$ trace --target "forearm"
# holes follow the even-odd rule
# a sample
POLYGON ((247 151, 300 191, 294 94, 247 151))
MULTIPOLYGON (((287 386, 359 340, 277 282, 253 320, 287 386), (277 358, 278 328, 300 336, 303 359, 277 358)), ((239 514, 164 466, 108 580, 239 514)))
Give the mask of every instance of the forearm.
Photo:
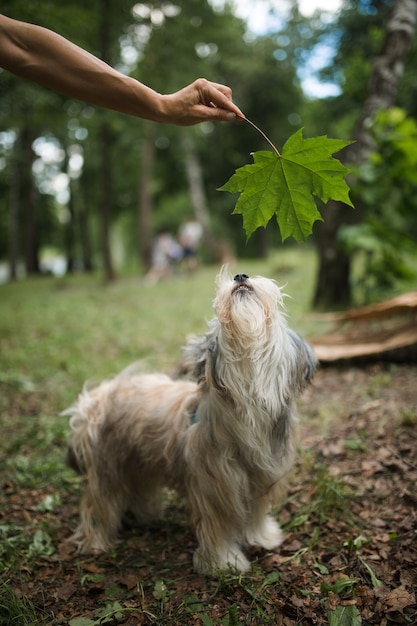
POLYGON ((61 93, 90 103, 124 113, 161 122, 163 116, 162 107, 162 96, 146 86, 133 79, 118 72, 96 57, 83 50, 52 31, 13 20, 1 16, 0 27, 0 65, 15 74, 61 93))

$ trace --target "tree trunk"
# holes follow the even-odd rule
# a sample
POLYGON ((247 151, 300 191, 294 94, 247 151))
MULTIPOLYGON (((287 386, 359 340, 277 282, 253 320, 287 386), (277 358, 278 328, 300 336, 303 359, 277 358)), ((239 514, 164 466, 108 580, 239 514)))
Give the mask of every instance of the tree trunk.
POLYGON ((69 219, 65 226, 65 233, 64 237, 66 260, 66 272, 70 274, 74 273, 75 267, 75 238, 76 218, 74 208, 74 200, 72 195, 72 191, 70 188, 70 193, 67 208, 69 215, 69 219))
POLYGON ((110 281, 114 280, 116 276, 113 266, 110 241, 110 235, 111 219, 113 200, 113 183, 112 160, 112 150, 111 146, 112 140, 111 130, 109 125, 106 121, 102 121, 100 137, 102 162, 101 163, 101 174, 102 182, 101 187, 102 191, 101 208, 101 244, 102 258, 106 280, 110 281))
MULTIPOLYGON (((111 217, 113 201, 113 183, 112 160, 112 134, 110 125, 106 119, 102 120, 100 132, 101 153, 102 157, 101 166, 102 191, 101 212, 101 245, 102 257, 106 281, 111 281, 115 279, 115 274, 113 266, 111 251, 110 240, 111 217)), ((100 53, 101 59, 107 63, 110 63, 110 21, 109 0, 100 0, 99 11, 99 23, 100 53)))
POLYGON ((330 200, 325 207, 321 210, 324 222, 317 225, 316 238, 316 243, 318 250, 319 266, 313 303, 314 308, 331 309, 339 309, 344 308, 350 304, 351 300, 350 274, 351 270, 351 258, 338 245, 338 231, 341 226, 354 223, 354 219, 357 219, 357 214, 349 207, 340 202, 330 200))
POLYGON ((210 213, 206 196, 201 165, 195 144, 193 136, 189 130, 184 129, 182 136, 182 141, 184 152, 185 169, 190 193, 191 202, 196 220, 200 223, 203 230, 203 240, 210 257, 215 261, 221 261, 226 254, 228 247, 226 243, 216 238, 212 230, 210 213))
POLYGON ((69 176, 69 157, 68 146, 66 146, 65 153, 65 159, 62 165, 63 169, 68 176, 69 186, 68 190, 69 192, 68 200, 66 208, 67 208, 69 218, 65 223, 64 228, 63 239, 66 261, 66 273, 71 274, 75 271, 75 260, 76 254, 75 250, 76 246, 76 215, 73 191, 73 185, 70 177, 69 176))
POLYGON ((79 221, 78 225, 80 236, 81 255, 83 260, 83 266, 85 271, 93 271, 95 267, 94 259, 95 255, 95 239, 92 235, 92 213, 91 208, 95 203, 92 197, 89 177, 84 170, 78 180, 74 182, 75 192, 79 208, 77 212, 79 221))
POLYGON ((196 219, 201 225, 205 236, 212 238, 210 214, 206 197, 201 167, 196 150, 194 139, 189 130, 183 130, 182 136, 182 140, 184 152, 185 168, 189 189, 191 201, 196 219))
POLYGON ((10 280, 15 281, 17 278, 19 254, 19 206, 21 167, 18 146, 15 144, 11 165, 11 177, 9 191, 9 230, 8 234, 9 254, 9 274, 10 280))
POLYGON ((151 122, 144 122, 144 128, 141 159, 140 165, 141 169, 139 179, 138 202, 138 239, 141 258, 144 271, 146 272, 151 268, 152 262, 152 231, 151 222, 153 205, 152 190, 152 179, 155 156, 155 125, 151 122))
POLYGON ((84 271, 91 272, 94 270, 94 266, 92 252, 91 234, 90 230, 89 213, 86 206, 88 206, 82 193, 82 187, 77 183, 76 190, 76 194, 78 201, 78 225, 80 236, 81 255, 83 264, 84 271))
POLYGON ((32 145, 34 138, 30 128, 23 128, 19 136, 21 156, 22 170, 20 180, 20 192, 19 196, 20 200, 24 225, 24 248, 25 268, 28 275, 38 274, 40 270, 39 259, 38 224, 36 209, 36 192, 33 180, 32 171, 34 156, 32 145))
MULTIPOLYGON (((368 129, 368 122, 379 110, 389 108, 394 105, 398 90, 398 83, 403 73, 405 59, 410 47, 412 37, 415 30, 417 13, 417 0, 396 0, 387 24, 385 38, 380 53, 375 59, 361 116, 353 135, 356 142, 344 150, 343 159, 346 165, 365 162, 373 148, 372 138, 368 129)), ((316 230, 319 261, 319 270, 313 303, 316 308, 342 308, 351 302, 350 272, 351 268, 349 256, 342 250, 338 243, 338 234, 340 227, 361 220, 357 210, 353 211, 341 202, 330 201, 323 211, 324 222, 318 225, 316 230)))

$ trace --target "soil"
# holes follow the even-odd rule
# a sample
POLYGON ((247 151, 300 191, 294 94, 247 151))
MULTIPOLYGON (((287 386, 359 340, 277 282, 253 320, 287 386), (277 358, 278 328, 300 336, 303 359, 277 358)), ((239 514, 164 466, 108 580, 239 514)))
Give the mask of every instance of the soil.
POLYGON ((147 530, 125 529, 120 544, 108 555, 79 557, 65 541, 76 524, 79 493, 71 493, 67 501, 52 512, 39 512, 37 505, 47 494, 35 489, 18 489, 8 481, 3 487, 3 509, 0 514, 0 523, 35 524, 47 520, 56 527, 56 552, 50 556, 39 557, 35 571, 26 571, 24 565, 9 581, 18 595, 29 598, 36 608, 40 623, 86 626, 105 623, 133 625, 282 624, 377 624, 382 625, 417 624, 417 367, 413 365, 374 365, 321 369, 300 403, 300 455, 288 484, 287 495, 277 515, 287 534, 278 552, 269 553, 255 548, 250 554, 254 567, 248 576, 227 575, 212 579, 196 575, 191 568, 195 540, 184 506, 172 499, 165 519, 147 530))

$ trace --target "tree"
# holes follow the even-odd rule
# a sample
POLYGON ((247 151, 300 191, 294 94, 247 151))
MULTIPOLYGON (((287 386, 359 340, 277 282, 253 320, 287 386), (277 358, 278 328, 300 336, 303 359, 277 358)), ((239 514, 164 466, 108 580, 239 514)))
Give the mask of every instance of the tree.
MULTIPOLYGON (((358 165, 365 162, 374 146, 369 127, 370 122, 378 111, 393 106, 397 97, 399 81, 403 74, 404 64, 415 30, 417 15, 417 0, 395 0, 386 26, 384 39, 379 53, 374 60, 365 100, 362 108, 362 112, 353 135, 356 142, 345 151, 343 159, 346 164, 358 165)), ((341 227, 361 218, 357 214, 353 214, 343 203, 331 201, 323 210, 324 221, 316 230, 319 259, 319 269, 313 304, 317 307, 342 307, 351 302, 351 288, 350 284, 351 262, 349 255, 340 243, 338 234, 341 227)), ((357 211, 361 209, 359 204, 357 211)))
POLYGON ((150 269, 152 262, 152 220, 153 204, 152 181, 155 158, 155 123, 146 120, 143 125, 142 146, 140 164, 138 198, 138 238, 139 246, 143 267, 146 272, 150 269))

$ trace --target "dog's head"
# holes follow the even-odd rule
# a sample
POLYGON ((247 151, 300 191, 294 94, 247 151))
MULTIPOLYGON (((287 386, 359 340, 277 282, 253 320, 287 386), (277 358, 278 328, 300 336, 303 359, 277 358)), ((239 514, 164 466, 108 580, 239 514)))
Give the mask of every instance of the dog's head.
POLYGON ((191 375, 210 384, 215 378, 216 366, 220 352, 222 356, 222 361, 230 363, 244 356, 256 358, 255 351, 259 349, 264 351, 266 346, 275 344, 279 339, 278 335, 286 328, 284 317, 279 309, 283 299, 282 293, 274 281, 260 276, 251 278, 244 274, 236 274, 233 279, 224 266, 216 279, 216 294, 213 304, 216 316, 209 324, 211 330, 202 338, 191 338, 185 349, 183 362, 191 375))
POLYGON ((241 273, 237 274, 232 278, 224 266, 218 275, 216 281, 216 296, 214 302, 214 308, 218 319, 223 331, 231 337, 235 337, 238 342, 247 343, 248 340, 252 341, 268 334, 268 330, 281 314, 279 310, 283 303, 283 295, 275 281, 259 276, 251 278, 245 274, 241 273))
POLYGON ((245 397, 250 389, 264 385, 268 389, 267 393, 275 394, 282 399, 293 394, 298 395, 310 380, 315 370, 315 357, 310 347, 300 336, 288 327, 282 308, 284 296, 275 281, 259 276, 251 278, 244 274, 237 274, 232 278, 224 267, 216 278, 216 295, 213 303, 216 315, 209 325, 209 331, 203 338, 191 338, 185 348, 183 364, 185 370, 200 382, 203 388, 213 387, 223 392, 233 387, 237 390, 236 394, 245 397))

